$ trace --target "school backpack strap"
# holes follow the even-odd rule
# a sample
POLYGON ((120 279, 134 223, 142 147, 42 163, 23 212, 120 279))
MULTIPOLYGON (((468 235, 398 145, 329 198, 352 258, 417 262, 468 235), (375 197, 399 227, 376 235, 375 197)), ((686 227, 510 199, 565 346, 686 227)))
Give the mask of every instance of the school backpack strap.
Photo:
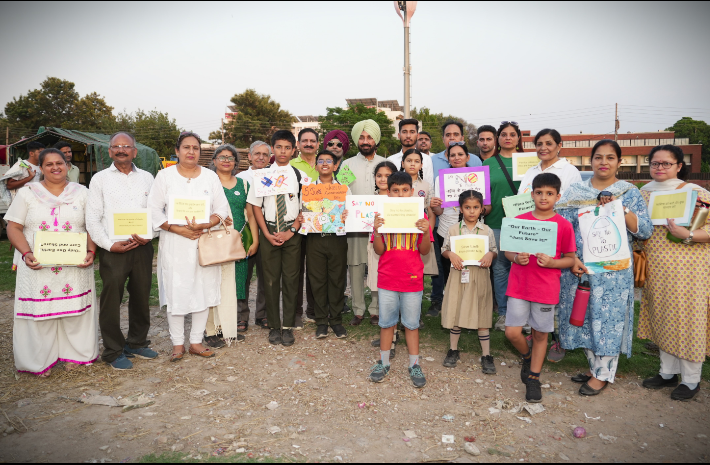
POLYGON ((299 170, 295 167, 292 164, 291 166, 292 168, 295 172, 299 188, 299 195, 301 194, 302 188, 301 179, 301 175, 300 170, 299 170))
POLYGON ((517 194, 517 190, 511 177, 501 158, 499 154, 496 154, 495 157, 501 168, 512 191, 514 195, 517 194))

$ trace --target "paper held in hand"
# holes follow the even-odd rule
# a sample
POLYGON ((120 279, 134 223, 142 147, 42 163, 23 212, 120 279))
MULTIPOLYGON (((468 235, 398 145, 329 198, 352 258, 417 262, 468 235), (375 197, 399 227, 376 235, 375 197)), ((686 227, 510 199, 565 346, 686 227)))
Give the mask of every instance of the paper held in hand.
POLYGON ((416 226, 416 222, 424 217, 424 198, 420 197, 402 197, 394 198, 382 196, 377 196, 382 198, 378 200, 378 211, 384 220, 384 225, 379 229, 379 233, 423 233, 416 226))
POLYGON ((502 200, 505 216, 510 218, 514 218, 522 214, 533 211, 535 207, 534 201, 529 193, 525 193, 514 196, 504 197, 502 200))
POLYGON ((525 152, 523 153, 513 153, 512 157, 513 179, 515 181, 522 181, 528 170, 538 165, 540 162, 535 152, 525 152))
POLYGON ((649 201, 648 211, 653 225, 667 225, 667 219, 673 219, 678 226, 689 226, 694 211, 697 198, 697 192, 689 188, 677 190, 652 192, 649 201))
POLYGON ((626 226, 622 200, 616 200, 601 207, 592 206, 584 208, 578 210, 578 221, 583 244, 583 261, 588 270, 589 274, 605 273, 629 268, 631 264, 630 258, 631 253, 626 232, 626 226))
POLYGON ((349 211, 345 223, 345 232, 372 232, 373 230, 375 213, 377 212, 377 202, 380 196, 378 195, 350 195, 346 197, 345 209, 349 211))
POLYGON ((442 200, 442 208, 459 206, 459 197, 462 192, 469 190, 475 190, 482 194, 484 201, 484 205, 491 205, 490 180, 490 169, 487 165, 480 167, 450 168, 439 170, 439 192, 437 193, 442 200))
POLYGON ((500 241, 500 250, 520 253, 524 252, 532 254, 542 253, 552 257, 556 256, 557 233, 557 223, 550 221, 525 220, 510 218, 503 218, 502 223, 500 241))
POLYGON ((210 198, 207 196, 184 196, 170 195, 168 199, 168 223, 178 225, 187 225, 186 216, 191 222, 194 218, 196 223, 209 223, 210 198))
POLYGON ((486 235, 464 235, 462 236, 451 236, 450 239, 452 252, 459 256, 463 261, 463 266, 471 265, 480 266, 480 261, 489 250, 489 237, 486 235))
POLYGON ((342 215, 345 209, 346 194, 348 190, 348 186, 332 183, 334 184, 313 184, 302 187, 302 210, 304 221, 299 231, 300 234, 317 233, 334 233, 338 235, 345 235, 345 226, 342 221, 342 215))
POLYGON ((53 232, 45 231, 39 231, 35 233, 33 254, 36 260, 43 266, 52 266, 56 265, 67 266, 74 266, 83 264, 87 254, 87 233, 81 233, 53 232))
POLYGON ((132 234, 135 234, 142 238, 150 240, 152 237, 151 229, 152 225, 150 210, 146 208, 144 209, 121 210, 110 212, 107 216, 108 222, 109 238, 112 240, 125 240, 131 238, 132 234))
POLYGON ((273 196, 279 194, 296 194, 298 191, 298 181, 293 166, 278 166, 274 165, 273 167, 264 169, 254 170, 253 174, 255 195, 257 197, 273 196))

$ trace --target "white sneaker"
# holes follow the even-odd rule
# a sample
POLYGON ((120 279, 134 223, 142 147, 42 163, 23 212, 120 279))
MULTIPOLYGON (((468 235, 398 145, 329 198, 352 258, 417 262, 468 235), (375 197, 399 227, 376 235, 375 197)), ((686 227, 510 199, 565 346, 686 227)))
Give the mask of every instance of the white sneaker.
POLYGON ((529 324, 527 324, 523 326, 523 332, 526 334, 531 334, 532 329, 531 328, 529 324))
POLYGON ((306 323, 315 323, 316 320, 311 318, 304 314, 302 318, 303 322, 306 323))
POLYGON ((505 323, 506 319, 505 315, 503 315, 499 317, 494 326, 495 329, 501 331, 505 331, 505 323))

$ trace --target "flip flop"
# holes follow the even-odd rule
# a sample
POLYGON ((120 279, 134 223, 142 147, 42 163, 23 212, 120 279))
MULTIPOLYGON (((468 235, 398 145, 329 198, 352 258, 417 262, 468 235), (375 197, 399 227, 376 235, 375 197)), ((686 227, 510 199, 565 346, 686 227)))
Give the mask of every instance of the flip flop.
POLYGON ((239 321, 238 324, 237 328, 239 332, 244 332, 248 330, 249 324, 247 321, 239 321))
POLYGON ((200 352, 196 351, 191 348, 190 347, 189 352, 190 354, 205 358, 210 358, 215 356, 215 353, 210 349, 206 349, 200 352))

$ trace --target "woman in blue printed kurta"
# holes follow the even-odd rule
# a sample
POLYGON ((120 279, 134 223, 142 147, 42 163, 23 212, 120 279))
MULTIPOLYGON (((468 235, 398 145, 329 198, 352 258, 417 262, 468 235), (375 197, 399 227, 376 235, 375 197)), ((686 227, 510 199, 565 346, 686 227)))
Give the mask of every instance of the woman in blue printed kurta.
POLYGON ((571 223, 575 231, 578 261, 572 269, 562 271, 559 309, 560 331, 560 341, 563 348, 568 349, 584 348, 590 365, 590 372, 573 377, 573 381, 583 383, 580 395, 596 395, 614 379, 620 352, 631 357, 634 310, 634 285, 633 266, 617 271, 588 275, 591 292, 584 325, 580 327, 572 326, 569 322, 577 286, 579 282, 578 276, 587 271, 582 263, 583 243, 578 217, 578 209, 605 203, 619 198, 624 208, 629 248, 634 238, 644 240, 650 237, 653 229, 646 205, 639 191, 633 184, 616 179, 616 174, 621 158, 621 149, 613 140, 603 140, 595 145, 592 155, 593 178, 585 182, 573 184, 563 195, 554 209, 571 223), (604 192, 613 196, 600 196, 604 192))

